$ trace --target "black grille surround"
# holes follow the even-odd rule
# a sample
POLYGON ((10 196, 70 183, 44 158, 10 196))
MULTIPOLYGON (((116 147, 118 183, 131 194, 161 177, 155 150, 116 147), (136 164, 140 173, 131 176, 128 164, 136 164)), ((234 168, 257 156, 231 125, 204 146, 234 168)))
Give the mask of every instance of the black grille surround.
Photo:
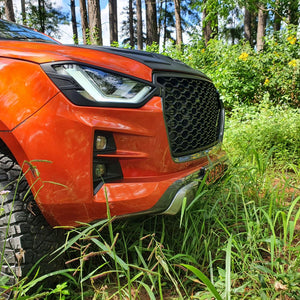
POLYGON ((223 117, 224 109, 218 93, 213 83, 200 77, 183 75, 163 74, 156 74, 156 82, 162 86, 163 107, 164 115, 171 152, 174 158, 186 156, 208 149, 212 147, 221 141, 223 132, 223 117))

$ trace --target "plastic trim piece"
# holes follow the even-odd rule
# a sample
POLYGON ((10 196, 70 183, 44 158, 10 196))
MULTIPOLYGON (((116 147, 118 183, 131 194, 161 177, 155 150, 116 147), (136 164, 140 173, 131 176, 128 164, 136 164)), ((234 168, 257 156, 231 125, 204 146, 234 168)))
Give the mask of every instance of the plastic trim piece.
MULTIPOLYGON (((181 163, 189 161, 194 160, 207 156, 211 151, 215 151, 216 149, 220 149, 220 146, 223 140, 225 121, 225 111, 223 102, 220 97, 220 96, 217 90, 219 103, 220 104, 219 121, 218 127, 219 132, 218 139, 213 143, 204 147, 199 149, 195 152, 181 156, 174 156, 172 150, 171 153, 173 160, 177 163, 181 163)), ((208 82, 213 83, 208 77, 201 73, 201 76, 197 76, 190 74, 184 74, 180 73, 176 74, 169 72, 155 72, 153 75, 153 83, 161 88, 161 96, 164 100, 165 96, 165 90, 163 86, 158 81, 158 77, 181 77, 194 79, 203 80, 208 82)), ((165 118, 165 114, 163 114, 165 122, 165 127, 168 132, 168 126, 165 118)), ((167 134, 169 143, 171 145, 170 139, 169 134, 167 134)), ((170 146, 170 151, 172 147, 170 146)))
POLYGON ((104 52, 117 55, 124 57, 129 58, 142 63, 150 68, 154 71, 167 71, 172 72, 189 74, 200 77, 207 78, 209 78, 204 74, 199 71, 192 68, 187 65, 179 60, 175 60, 167 56, 155 53, 148 52, 139 50, 125 49, 113 47, 107 47, 91 45, 79 45, 81 46, 71 45, 74 47, 79 47, 85 49, 89 49, 101 52, 104 52))
POLYGON ((198 186, 199 183, 196 181, 194 181, 179 189, 172 201, 170 205, 162 214, 170 215, 174 215, 178 213, 181 208, 182 205, 184 200, 185 199, 187 206, 194 199, 198 186))

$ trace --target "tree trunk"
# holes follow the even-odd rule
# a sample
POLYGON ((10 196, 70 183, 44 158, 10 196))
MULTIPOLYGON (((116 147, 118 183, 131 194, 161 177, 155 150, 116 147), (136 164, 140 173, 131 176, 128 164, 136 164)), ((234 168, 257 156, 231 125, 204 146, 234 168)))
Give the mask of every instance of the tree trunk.
POLYGON ((25 0, 21 0, 21 8, 22 24, 25 25, 26 25, 27 21, 26 23, 26 13, 25 4, 25 0))
POLYGON ((137 22, 137 46, 138 50, 142 50, 143 48, 143 40, 142 23, 142 15, 141 0, 136 0, 136 4, 137 22))
POLYGON ((80 9, 81 21, 82 32, 83 42, 85 44, 87 44, 88 36, 88 26, 87 15, 86 0, 79 0, 80 9))
POLYGON ((77 24, 76 20, 75 5, 75 0, 70 0, 71 14, 71 19, 73 34, 73 39, 75 44, 78 44, 78 37, 77 24))
POLYGON ((280 16, 278 16, 275 12, 274 21, 274 31, 280 31, 281 25, 281 20, 280 16))
POLYGON ((167 0, 164 1, 165 5, 165 9, 164 20, 164 32, 163 45, 164 49, 167 41, 167 0))
POLYGON ((110 34, 110 42, 111 44, 114 42, 118 42, 118 29, 117 10, 117 4, 116 0, 109 0, 109 16, 110 34))
POLYGON ((134 46, 134 35, 133 18, 133 0, 129 0, 129 28, 130 42, 130 46, 133 50, 134 46))
POLYGON ((252 47, 253 44, 252 40, 251 27, 251 14, 249 10, 245 7, 244 22, 244 35, 245 39, 249 42, 252 47))
POLYGON ((212 35, 211 21, 209 20, 208 22, 206 19, 208 14, 207 13, 206 8, 204 8, 202 15, 203 18, 202 21, 203 35, 205 43, 205 46, 207 46, 210 39, 211 39, 212 35))
POLYGON ((258 16, 257 35, 257 50, 258 52, 263 50, 264 46, 264 42, 266 23, 266 15, 264 11, 264 6, 261 4, 258 11, 258 16))
POLYGON ((45 4, 44 0, 38 0, 38 5, 39 21, 40 28, 39 30, 40 32, 45 33, 45 4))
POLYGON ((151 45, 155 42, 158 43, 157 24, 156 5, 156 1, 154 0, 145 0, 146 8, 146 18, 147 38, 147 45, 151 45))
POLYGON ((158 41, 160 41, 162 29, 162 25, 163 11, 163 2, 165 1, 161 0, 160 0, 159 9, 158 27, 158 41))
MULTIPOLYGON (((217 7, 215 8, 213 13, 207 10, 207 9, 208 8, 204 7, 202 15, 202 25, 203 35, 206 47, 208 44, 209 40, 217 36, 218 32, 218 18, 217 7), (210 12, 210 17, 209 15, 210 12)), ((214 4, 217 5, 218 3, 216 0, 214 4)), ((206 1, 203 2, 204 6, 205 6, 206 2, 206 1)))
POLYGON ((176 43, 180 48, 182 44, 183 43, 182 34, 181 18, 180 11, 180 0, 174 0, 175 12, 176 30, 176 43))
POLYGON ((299 24, 299 18, 300 16, 298 10, 298 0, 291 0, 289 1, 288 14, 288 20, 289 24, 292 24, 298 26, 299 24))
POLYGON ((274 22, 273 26, 274 32, 279 31, 280 31, 281 25, 281 18, 279 14, 282 14, 282 12, 279 0, 275 0, 275 7, 274 18, 274 22))
POLYGON ((251 36, 252 46, 253 48, 255 44, 256 46, 257 32, 257 24, 258 26, 256 19, 257 21, 258 15, 259 14, 255 11, 250 11, 251 23, 251 36))
POLYGON ((6 19, 10 21, 15 22, 15 17, 14 13, 13 4, 12 0, 5 0, 5 13, 6 19))
POLYGON ((90 40, 91 44, 102 45, 102 32, 101 21, 100 8, 100 4, 99 0, 88 0, 88 6, 89 24, 89 28, 90 40))

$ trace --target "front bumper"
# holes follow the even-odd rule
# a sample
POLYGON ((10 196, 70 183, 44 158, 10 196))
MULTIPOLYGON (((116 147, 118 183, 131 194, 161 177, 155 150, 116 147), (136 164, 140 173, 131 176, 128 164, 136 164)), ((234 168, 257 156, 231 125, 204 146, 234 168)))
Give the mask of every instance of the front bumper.
POLYGON ((40 177, 38 180, 35 173, 28 172, 27 178, 30 184, 37 203, 48 222, 53 226, 78 226, 79 222, 87 223, 106 218, 107 202, 112 216, 160 213, 174 214, 179 210, 184 197, 191 199, 197 184, 191 184, 193 180, 200 181, 203 175, 203 169, 207 169, 213 166, 225 158, 225 153, 217 146, 210 150, 205 151, 198 157, 191 157, 190 161, 180 162, 174 161, 170 152, 168 139, 165 129, 165 123, 162 111, 161 98, 155 97, 140 109, 133 109, 77 107, 72 105, 62 94, 58 94, 33 116, 12 132, 24 150, 28 161, 34 161, 40 177), (93 187, 93 146, 95 130, 113 133, 116 144, 117 152, 97 155, 100 159, 115 159, 119 161, 123 172, 123 179, 104 184, 95 195, 93 187), (30 135, 30 143, 24 138, 30 135))
POLYGON ((187 176, 179 179, 169 186, 162 196, 155 205, 151 208, 147 210, 131 214, 125 215, 120 216, 119 218, 149 214, 176 215, 181 209, 183 202, 187 206, 192 202, 196 195, 199 186, 202 180, 206 180, 207 185, 215 182, 222 177, 223 177, 228 166, 227 163, 227 156, 222 152, 223 155, 219 157, 215 160, 207 165, 187 176))
MULTIPOLYGON (((177 190, 177 191, 167 209, 162 212, 162 214, 174 215, 179 212, 185 200, 186 205, 190 204, 195 197, 198 187, 201 181, 205 178, 207 183, 212 183, 216 181, 223 176, 227 168, 226 157, 224 156, 223 158, 217 161, 211 166, 205 167, 200 169, 200 172, 197 172, 181 180, 175 182, 168 190, 177 190)), ((164 199, 171 196, 170 193, 165 193, 162 199, 164 199)))

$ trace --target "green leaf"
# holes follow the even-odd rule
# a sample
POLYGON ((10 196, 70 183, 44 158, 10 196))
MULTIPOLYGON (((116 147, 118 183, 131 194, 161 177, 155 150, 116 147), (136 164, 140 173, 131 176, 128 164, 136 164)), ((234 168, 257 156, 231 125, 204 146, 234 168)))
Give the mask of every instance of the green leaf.
POLYGON ((222 300, 221 296, 220 295, 209 279, 199 270, 196 268, 190 265, 182 264, 182 266, 186 268, 195 274, 199 279, 200 280, 206 285, 209 290, 217 300, 222 300))

